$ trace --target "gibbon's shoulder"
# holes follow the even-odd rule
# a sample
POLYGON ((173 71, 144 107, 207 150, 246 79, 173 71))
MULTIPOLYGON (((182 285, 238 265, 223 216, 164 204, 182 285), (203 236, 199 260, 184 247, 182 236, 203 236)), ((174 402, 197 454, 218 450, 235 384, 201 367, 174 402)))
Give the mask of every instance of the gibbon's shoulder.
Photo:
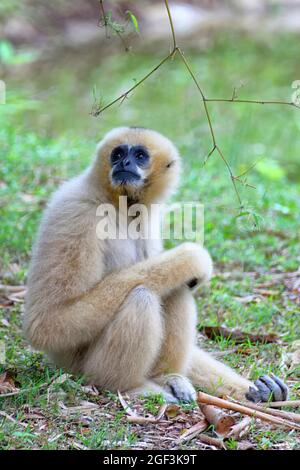
POLYGON ((101 196, 95 189, 89 177, 90 171, 90 166, 87 170, 75 177, 63 183, 52 195, 45 209, 41 225, 43 227, 47 226, 51 229, 51 225, 66 225, 72 221, 72 225, 85 220, 92 215, 96 215, 96 210, 98 206, 102 201, 101 196))

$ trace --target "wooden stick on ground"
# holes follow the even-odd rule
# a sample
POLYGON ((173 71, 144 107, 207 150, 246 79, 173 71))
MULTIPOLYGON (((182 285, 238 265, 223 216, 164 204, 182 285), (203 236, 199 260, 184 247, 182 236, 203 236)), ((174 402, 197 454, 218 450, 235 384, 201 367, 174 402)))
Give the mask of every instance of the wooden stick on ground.
POLYGON ((202 392, 199 392, 197 398, 198 404, 201 405, 206 404, 216 406, 225 409, 233 410, 242 414, 256 418, 269 423, 274 424, 290 429, 295 429, 300 430, 300 425, 289 421, 282 418, 276 417, 261 411, 254 410, 246 406, 235 403, 230 402, 226 400, 211 396, 202 392))
POLYGON ((267 406, 273 408, 290 407, 297 408, 295 407, 300 407, 300 400, 289 400, 291 401, 287 401, 269 402, 268 401, 267 406))
POLYGON ((208 422, 214 426, 214 430, 216 434, 222 436, 226 436, 231 430, 231 429, 236 423, 235 419, 230 415, 224 413, 218 408, 214 406, 208 405, 199 405, 201 410, 208 422))
POLYGON ((260 411, 268 414, 286 419, 296 423, 300 423, 300 413, 286 412, 286 411, 269 408, 265 407, 264 405, 260 405, 252 403, 247 403, 245 406, 254 410, 260 411))

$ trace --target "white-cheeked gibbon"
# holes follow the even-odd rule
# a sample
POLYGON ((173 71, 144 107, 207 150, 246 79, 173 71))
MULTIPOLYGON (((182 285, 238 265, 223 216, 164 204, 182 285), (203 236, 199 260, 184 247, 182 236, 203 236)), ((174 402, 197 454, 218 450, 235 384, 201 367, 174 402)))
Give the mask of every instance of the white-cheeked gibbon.
POLYGON ((244 378, 196 346, 197 311, 191 288, 196 284, 208 282, 212 274, 212 261, 207 251, 198 244, 187 242, 165 252, 160 239, 102 238, 97 237, 97 208, 102 204, 111 204, 119 211, 119 196, 127 196, 127 205, 138 203, 148 206, 154 203, 162 203, 174 189, 179 181, 180 159, 178 152, 170 141, 155 131, 137 127, 122 127, 110 131, 98 145, 95 160, 82 174, 62 185, 52 198, 45 212, 34 249, 28 279, 28 289, 24 319, 24 333, 35 349, 44 351, 59 366, 75 374, 81 374, 89 381, 102 389, 124 391, 133 394, 161 393, 167 401, 191 401, 196 399, 195 386, 217 395, 230 395, 236 398, 255 401, 286 400, 288 393, 287 386, 277 377, 263 376, 254 383, 244 378))

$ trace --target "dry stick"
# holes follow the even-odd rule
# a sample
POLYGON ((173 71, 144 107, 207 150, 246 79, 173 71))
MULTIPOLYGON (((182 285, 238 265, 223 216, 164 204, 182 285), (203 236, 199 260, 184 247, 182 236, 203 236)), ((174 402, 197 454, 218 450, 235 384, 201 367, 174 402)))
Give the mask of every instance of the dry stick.
POLYGON ((10 285, 0 284, 0 292, 13 293, 17 293, 26 290, 26 286, 24 285, 17 285, 19 286, 10 285))
POLYGON ((211 99, 205 98, 205 101, 210 102, 216 102, 237 103, 258 104, 263 105, 267 104, 282 105, 291 106, 300 109, 300 106, 293 102, 289 102, 280 100, 261 100, 239 99, 233 98, 235 99, 211 99))
POLYGON ((300 414, 293 413, 291 412, 287 412, 280 410, 276 410, 262 406, 252 403, 247 403, 246 406, 251 409, 264 412, 273 416, 282 417, 280 418, 287 419, 296 423, 300 423, 300 414))
POLYGON ((176 440, 176 444, 181 444, 179 443, 187 442, 191 440, 199 434, 203 432, 208 426, 208 422, 204 418, 203 420, 198 422, 186 431, 176 440))
POLYGON ((226 409, 232 410, 248 416, 251 416, 257 419, 281 426, 290 429, 295 429, 300 430, 300 425, 281 418, 270 415, 261 411, 252 410, 248 406, 230 402, 226 400, 211 396, 202 392, 198 392, 197 400, 199 405, 206 404, 215 406, 226 409))
POLYGON ((248 433, 251 423, 252 419, 248 416, 244 418, 238 423, 233 426, 232 426, 231 430, 227 436, 225 437, 229 438, 233 438, 238 439, 245 436, 246 433, 248 433))
POLYGON ((266 404, 270 407, 276 408, 285 407, 294 407, 292 408, 300 407, 300 400, 294 400, 290 401, 286 401, 270 402, 266 404))
POLYGON ((214 430, 216 434, 224 436, 228 434, 233 426, 237 423, 233 417, 233 416, 226 414, 217 407, 209 405, 200 405, 200 409, 206 418, 208 422, 214 426, 214 430))
POLYGON ((225 445, 222 439, 214 438, 209 436, 205 434, 199 434, 198 439, 205 444, 216 447, 220 449, 226 449, 225 445))
POLYGON ((96 117, 100 115, 103 111, 110 107, 114 104, 121 100, 126 98, 129 93, 131 93, 131 92, 145 81, 155 72, 168 60, 174 55, 174 51, 170 51, 172 52, 169 54, 161 60, 161 62, 157 65, 141 79, 125 92, 120 95, 120 96, 108 103, 108 104, 92 113, 92 115, 96 117))

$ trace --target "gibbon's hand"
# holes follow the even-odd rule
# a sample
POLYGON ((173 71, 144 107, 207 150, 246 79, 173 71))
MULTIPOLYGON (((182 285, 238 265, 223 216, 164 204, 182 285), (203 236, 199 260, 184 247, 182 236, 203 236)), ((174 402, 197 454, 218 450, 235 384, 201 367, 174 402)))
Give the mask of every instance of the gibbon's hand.
POLYGON ((270 376, 265 375, 257 379, 254 383, 255 387, 250 386, 248 391, 245 395, 247 400, 257 403, 258 402, 279 401, 283 401, 287 400, 289 392, 287 385, 280 379, 274 375, 270 376))
POLYGON ((191 279, 187 283, 188 287, 193 288, 198 284, 203 283, 207 283, 210 279, 212 275, 213 267, 212 261, 210 256, 207 250, 197 243, 185 242, 176 248, 181 255, 184 256, 186 264, 190 267, 191 279))

